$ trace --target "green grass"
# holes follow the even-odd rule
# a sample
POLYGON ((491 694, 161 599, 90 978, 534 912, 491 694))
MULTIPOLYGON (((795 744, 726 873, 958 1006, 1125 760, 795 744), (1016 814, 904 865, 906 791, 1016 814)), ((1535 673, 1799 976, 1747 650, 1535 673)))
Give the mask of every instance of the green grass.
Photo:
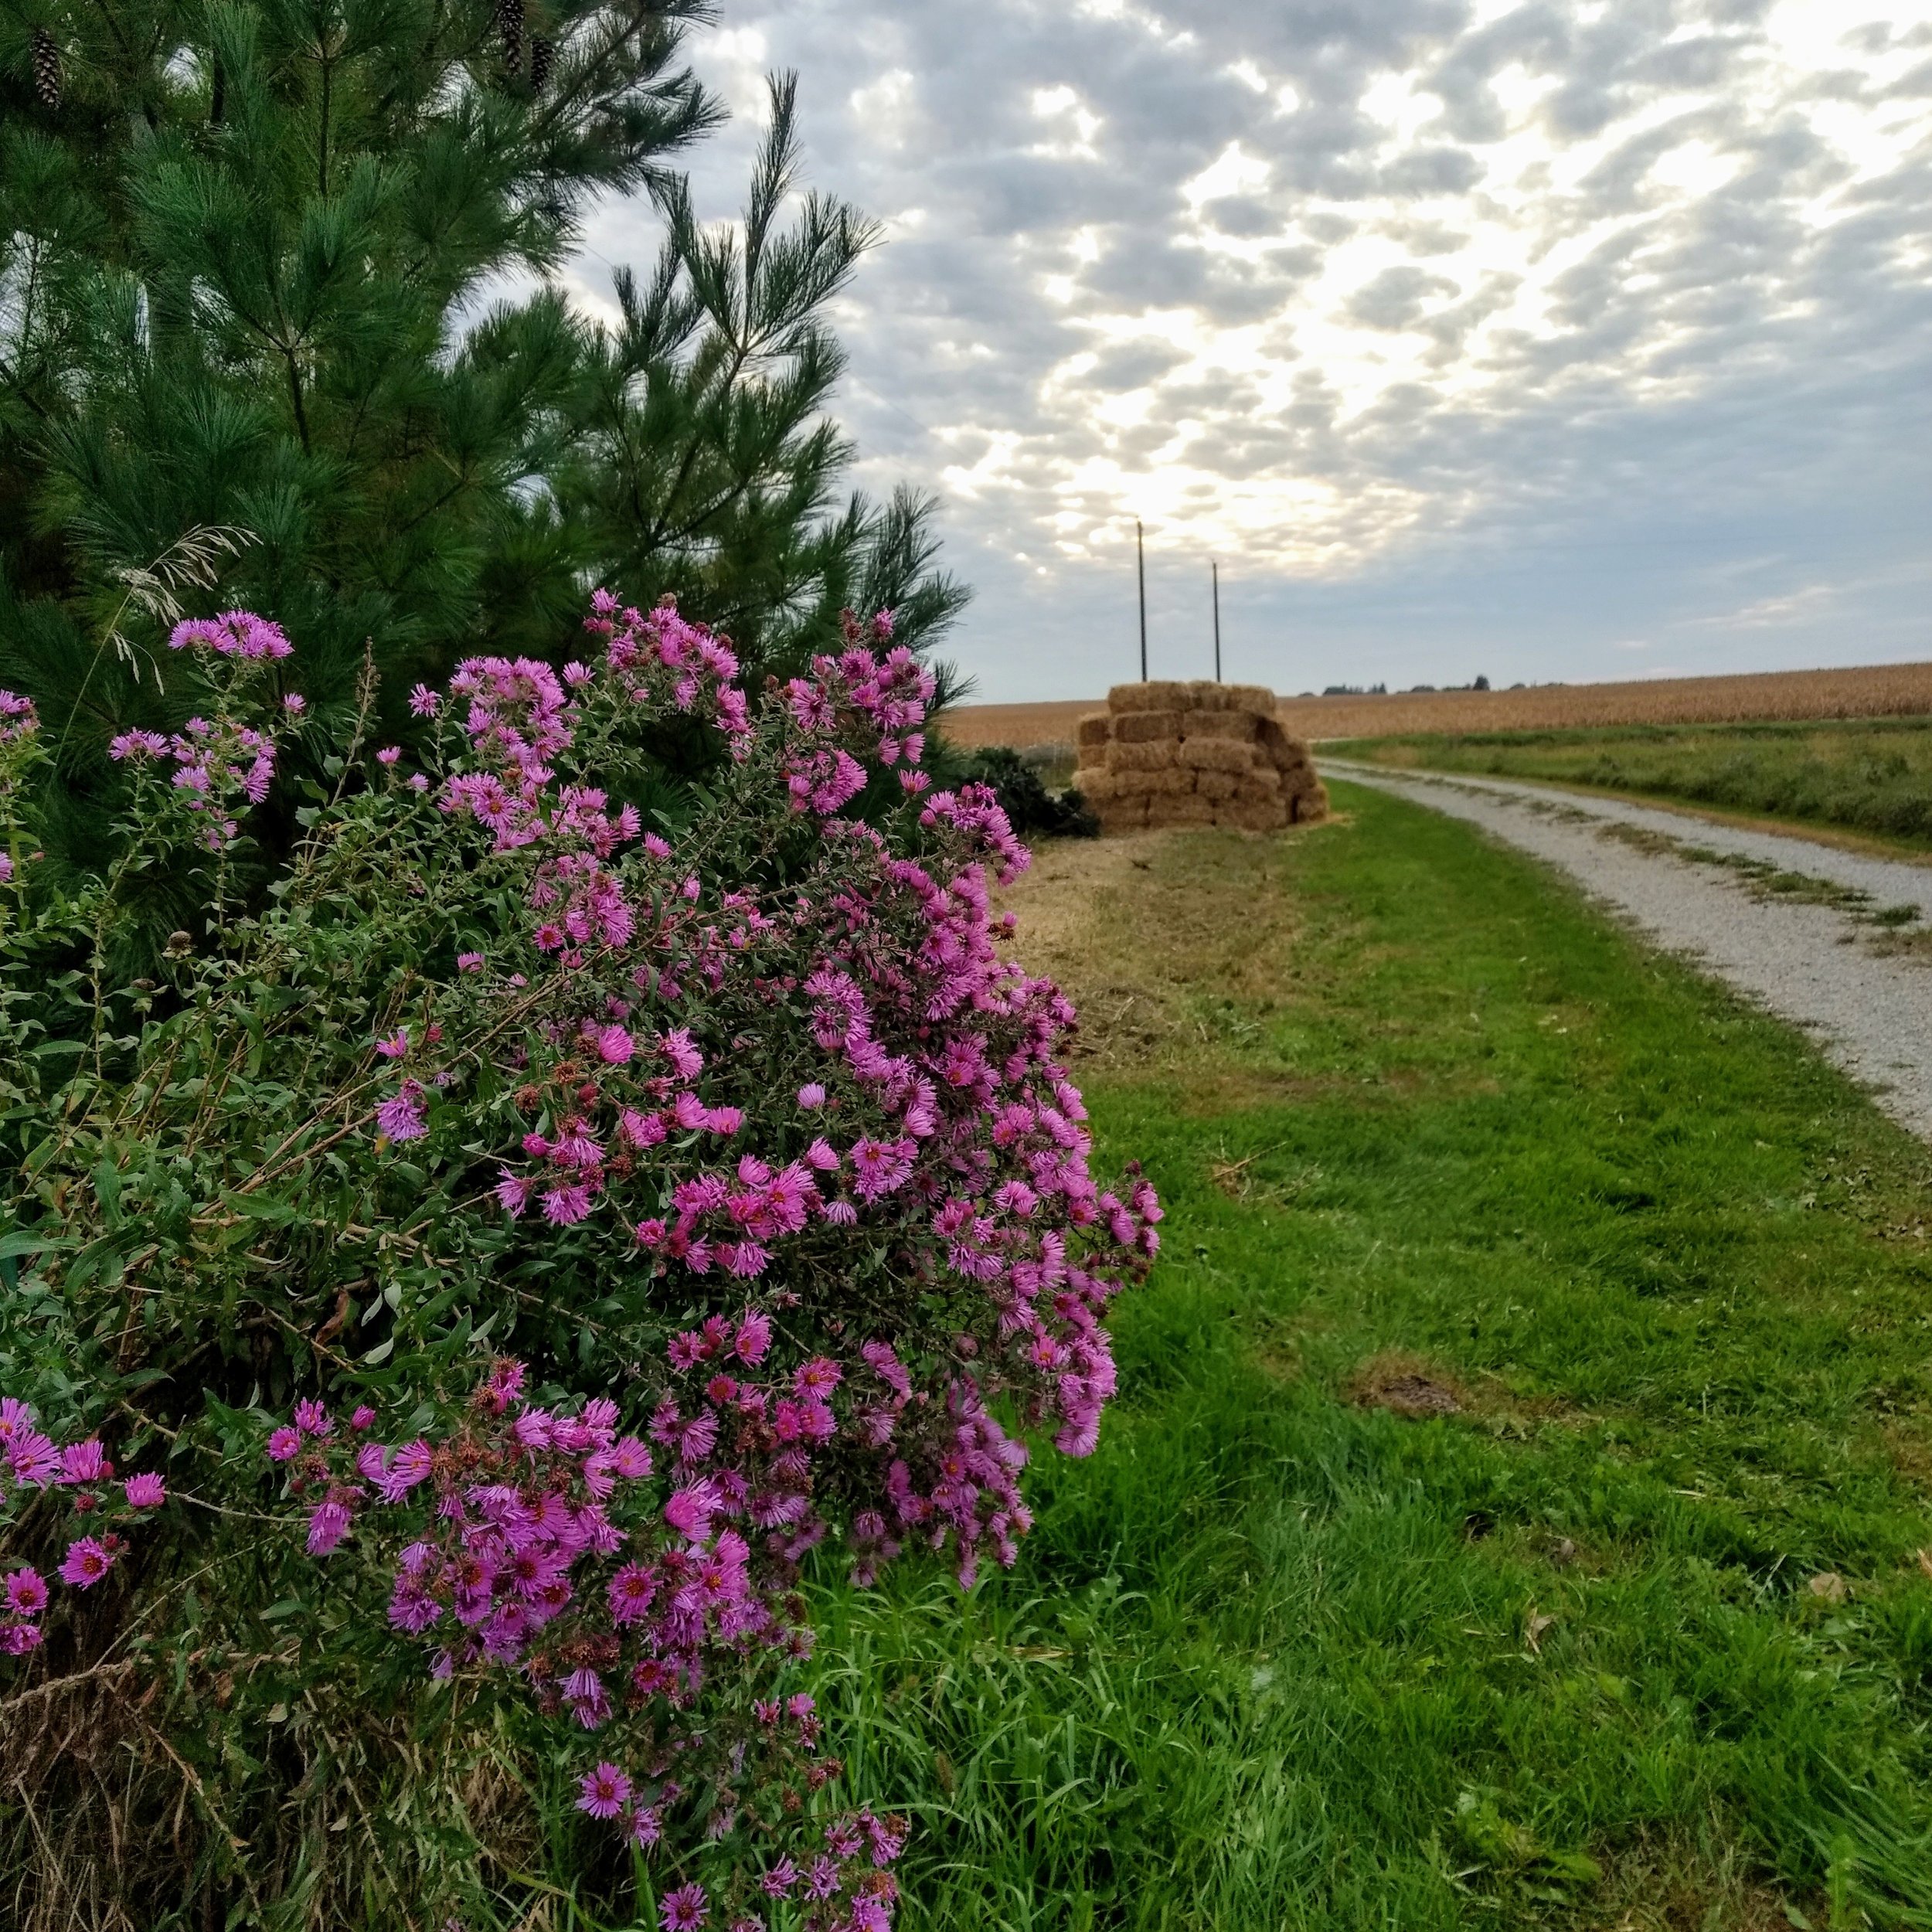
POLYGON ((1922 848, 1932 845, 1932 719, 1889 719, 1740 725, 1623 727, 1547 732, 1405 736, 1338 741, 1324 748, 1335 754, 1387 764, 1545 780, 1675 800, 1808 824, 1831 826, 1922 848))
POLYGON ((866 1596, 829 1589, 821 1686, 858 1794, 914 1815, 909 1928, 1144 1928, 1932 1927, 1932 1586, 1915 1553, 1932 1542, 1932 1264, 1924 1235, 1928 1158, 1785 1029, 1632 943, 1527 861, 1403 802, 1338 784, 1345 823, 1281 842, 1193 834, 1155 847, 1152 867, 1093 888, 1093 962, 1139 935, 1134 969, 1161 981, 1168 1040, 1097 1055, 1085 1078, 1106 1158, 1144 1157, 1169 1207, 1162 1266, 1117 1319, 1124 1396, 1094 1459, 1036 1466, 1040 1522, 1018 1569, 970 1599, 910 1575, 866 1596), (1362 1397, 1393 1373, 1422 1376, 1459 1398, 1455 1415, 1408 1420, 1362 1397))

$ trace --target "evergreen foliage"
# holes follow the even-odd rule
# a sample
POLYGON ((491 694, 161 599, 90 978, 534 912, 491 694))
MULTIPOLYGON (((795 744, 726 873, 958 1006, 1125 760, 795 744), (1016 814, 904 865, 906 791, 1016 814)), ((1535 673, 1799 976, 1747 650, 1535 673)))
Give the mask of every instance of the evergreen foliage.
POLYGON ((848 207, 808 196, 789 229, 779 219, 798 171, 791 83, 781 81, 741 240, 701 229, 672 163, 719 114, 684 62, 685 30, 711 10, 700 0, 0 0, 0 678, 38 700, 65 784, 49 844, 69 858, 90 855, 114 808, 104 745, 129 727, 178 728, 194 701, 156 647, 175 611, 130 594, 187 539, 223 531, 233 547, 189 610, 246 602, 277 610, 301 646, 308 699, 338 736, 353 711, 366 653, 379 678, 383 735, 401 735, 407 692, 480 648, 562 659, 591 582, 647 604, 672 589, 689 614, 731 631, 748 662, 835 644, 842 605, 900 605, 909 642, 942 627, 963 594, 932 569, 929 505, 833 500, 849 447, 824 417, 841 359, 821 316, 872 232, 848 207), (624 281, 622 324, 606 333, 570 308, 554 283, 594 197, 639 192, 658 203, 668 239, 645 294, 624 281))
POLYGON ((964 760, 961 779, 989 787, 1017 835, 1022 837, 1097 837, 1100 826, 1079 790, 1070 787, 1056 793, 1049 790, 1039 769, 1012 747, 996 746, 981 748, 964 760))
POLYGON ((859 495, 835 512, 833 491, 852 449, 825 412, 845 359, 821 315, 877 233, 847 205, 815 192, 804 194, 788 228, 779 219, 798 185, 794 86, 790 77, 773 84, 771 120, 740 223, 708 231, 699 226, 682 182, 665 196, 668 236, 648 285, 626 270, 617 277, 621 325, 594 339, 588 359, 587 439, 558 489, 561 513, 618 581, 658 584, 730 632, 740 651, 795 672, 812 651, 838 648, 841 610, 893 608, 899 639, 915 645, 943 627, 964 601, 958 586, 934 572, 929 503, 903 490, 881 505, 859 495))

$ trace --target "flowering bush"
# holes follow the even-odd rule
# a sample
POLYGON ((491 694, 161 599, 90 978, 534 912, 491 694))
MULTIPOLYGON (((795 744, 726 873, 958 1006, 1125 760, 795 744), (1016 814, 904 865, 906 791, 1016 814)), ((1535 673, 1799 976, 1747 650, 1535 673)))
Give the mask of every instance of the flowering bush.
MULTIPOLYGON (((74 887, 39 876, 21 810, 37 742, 29 713, 4 710, 0 779, 9 852, 0 1047, 15 1162, 0 1384, 81 1435, 111 1417, 137 1449, 164 1446, 185 1516, 153 1553, 119 1627, 69 1632, 63 1668, 111 1653, 172 1658, 171 1754, 196 1774, 209 1859, 237 1859, 233 1812, 264 1777, 302 1794, 363 1698, 534 1740, 561 1736, 578 1810, 672 1875, 664 1923, 757 1923, 779 1899, 814 1927, 884 1924, 900 1825, 842 1813, 809 1699, 782 1681, 811 1648, 801 1566, 834 1543, 860 1584, 907 1549, 942 1553, 969 1587, 985 1563, 1011 1564, 1030 1520, 1019 1484, 1029 1433, 1087 1454, 1114 1383, 1102 1315, 1156 1252, 1158 1205, 1143 1179, 1108 1192, 1089 1177, 1083 1109, 1061 1062, 1074 1015, 1056 989, 1001 956, 988 890, 1028 862, 989 793, 934 791, 920 767, 930 678, 879 618, 753 707, 728 645, 664 607, 645 613, 597 597, 584 662, 471 660, 442 693, 417 688, 420 755, 349 747, 296 811, 305 832, 287 870, 247 893, 247 813, 268 793, 280 737, 311 730, 280 630, 245 613, 182 628, 174 640, 209 702, 181 736, 117 743, 128 785, 125 849, 103 879, 74 887), (162 861, 196 882, 204 924, 143 960, 128 882, 162 861), (731 756, 716 787, 673 808, 652 786, 654 744, 693 727, 721 733, 731 756), (268 1729, 301 1706, 308 1743, 289 1755, 268 1729)), ((249 1889, 289 1882, 318 1830, 312 1810, 273 1859, 252 1854, 249 1889)), ((414 1910, 484 1884, 474 1860, 399 1882, 414 1910)))

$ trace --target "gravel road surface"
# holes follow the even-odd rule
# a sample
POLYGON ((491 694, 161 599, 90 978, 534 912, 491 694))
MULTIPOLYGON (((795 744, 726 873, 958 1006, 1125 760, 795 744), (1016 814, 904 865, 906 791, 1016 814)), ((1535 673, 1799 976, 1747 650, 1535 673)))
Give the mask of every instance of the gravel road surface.
POLYGON ((1808 1029, 1829 1059, 1872 1090, 1878 1104, 1916 1134, 1932 1140, 1932 951, 1917 950, 1916 935, 1932 932, 1932 866, 1850 852, 1791 835, 1733 828, 1692 815, 1507 780, 1394 771, 1318 756, 1324 774, 1374 787, 1466 821, 1562 869, 1665 950, 1685 954, 1782 1017, 1808 1029))

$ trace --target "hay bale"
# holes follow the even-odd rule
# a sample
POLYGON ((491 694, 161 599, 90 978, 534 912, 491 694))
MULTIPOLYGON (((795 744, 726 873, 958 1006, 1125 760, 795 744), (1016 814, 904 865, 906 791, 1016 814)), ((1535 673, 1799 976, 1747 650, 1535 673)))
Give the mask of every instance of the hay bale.
POLYGON ((1182 713, 1173 708, 1140 709, 1119 714, 1113 720, 1114 740, 1118 743, 1142 743, 1181 737, 1182 713))
POLYGON ((1164 770, 1155 770, 1135 774, 1131 782, 1155 801, 1192 794, 1196 788, 1196 774, 1192 769, 1175 766, 1164 770))
POLYGON ((1107 693, 1108 710, 1117 718, 1121 714, 1172 709, 1186 703, 1186 685, 1173 681, 1151 681, 1147 682, 1115 685, 1107 693))
POLYGON ((1303 743, 1290 736, 1278 720, 1275 694, 1260 686, 1151 681, 1115 687, 1108 693, 1108 713, 1088 714, 1075 727, 1080 765, 1073 779, 1108 836, 1153 828, 1221 827, 1264 833, 1327 816, 1328 800, 1303 743))
POLYGON ((1329 815, 1329 800, 1325 787, 1318 782, 1311 791, 1294 796, 1289 801, 1290 822, 1298 825, 1320 822, 1329 815))
POLYGON ((1281 830, 1289 822, 1287 812, 1280 801, 1259 803, 1236 801, 1223 804, 1219 808, 1218 821, 1222 825, 1251 833, 1264 833, 1281 830))
POLYGON ((1251 713, 1223 709, 1195 711, 1188 714, 1183 729, 1185 738, 1219 739, 1250 743, 1255 737, 1258 722, 1251 713))
POLYGON ((1179 764, 1199 770, 1209 770, 1233 774, 1244 773, 1253 768, 1255 762, 1253 747, 1245 743, 1222 739, 1189 737, 1177 747, 1179 764))
POLYGON ((1160 740, 1141 743, 1111 743, 1105 748, 1104 757, 1107 769, 1117 774, 1170 769, 1178 762, 1182 747, 1182 740, 1160 740))
POLYGON ((1217 808, 1215 801, 1195 794, 1153 801, 1148 818, 1149 828, 1205 828, 1214 825, 1217 808))

